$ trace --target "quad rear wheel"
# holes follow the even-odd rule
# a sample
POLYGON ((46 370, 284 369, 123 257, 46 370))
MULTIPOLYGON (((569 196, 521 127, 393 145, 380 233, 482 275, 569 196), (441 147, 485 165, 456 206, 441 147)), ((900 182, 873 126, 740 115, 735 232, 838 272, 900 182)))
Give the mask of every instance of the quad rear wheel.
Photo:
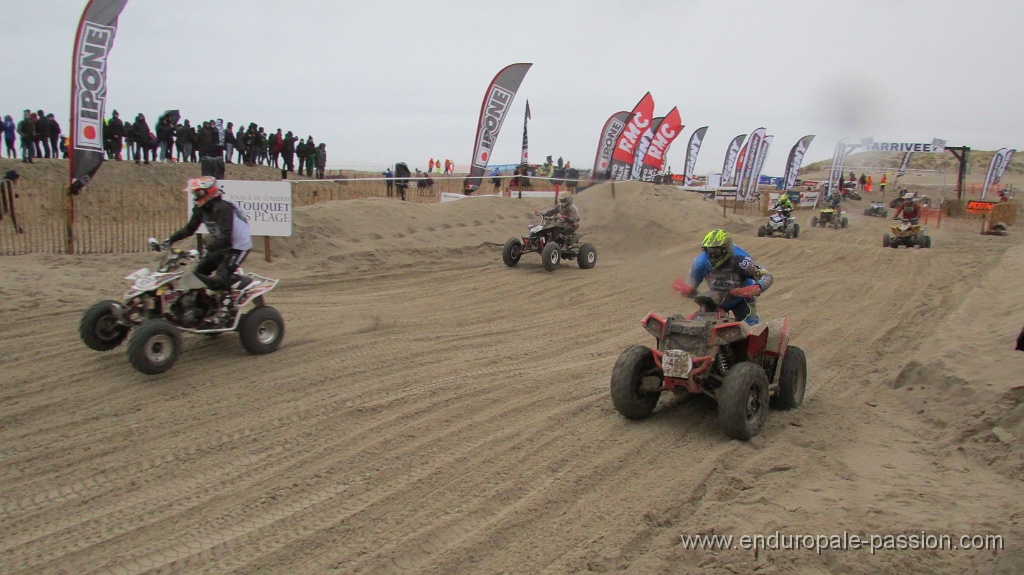
POLYGON ((805 354, 801 348, 789 345, 783 360, 779 377, 779 388, 776 395, 771 400, 771 406, 781 410, 793 409, 801 405, 806 389, 806 377, 807 371, 805 354))
POLYGON ((279 346, 284 336, 285 328, 283 319, 277 310, 269 306, 258 306, 242 317, 238 327, 240 342, 247 352, 254 355, 268 354, 276 350, 279 346))
POLYGON ((118 322, 114 314, 113 307, 117 302, 106 300, 97 303, 90 307, 82 316, 79 326, 79 335, 85 345, 91 349, 98 351, 109 351, 119 346, 127 337, 131 328, 118 322))
POLYGON ((580 269, 592 269, 596 264, 596 249, 591 243, 584 243, 580 248, 577 258, 577 262, 580 269))

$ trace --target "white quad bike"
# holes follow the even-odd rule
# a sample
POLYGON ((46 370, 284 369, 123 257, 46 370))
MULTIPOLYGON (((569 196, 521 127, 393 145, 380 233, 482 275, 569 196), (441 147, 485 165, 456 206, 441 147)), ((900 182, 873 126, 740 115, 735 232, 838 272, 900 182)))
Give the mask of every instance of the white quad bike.
POLYGON ((155 238, 149 238, 149 244, 153 250, 164 252, 156 269, 142 268, 125 277, 131 282, 122 302, 107 300, 96 303, 83 314, 79 324, 79 335, 88 348, 98 351, 110 351, 129 339, 127 353, 130 363, 141 373, 153 375, 168 371, 180 357, 182 345, 181 331, 210 336, 237 330, 242 345, 248 353, 256 355, 271 353, 279 347, 284 335, 284 322, 278 310, 264 304, 263 296, 275 287, 279 280, 237 270, 249 282, 236 290, 211 290, 187 265, 200 257, 197 250, 164 249, 155 238), (245 314, 241 312, 251 302, 255 306, 245 314), (229 311, 224 310, 225 298, 230 298, 229 311))
POLYGON ((772 214, 766 224, 762 224, 758 229, 757 237, 772 237, 776 234, 789 238, 795 238, 799 237, 800 226, 796 222, 796 218, 792 216, 787 216, 784 212, 776 211, 776 213, 772 214))

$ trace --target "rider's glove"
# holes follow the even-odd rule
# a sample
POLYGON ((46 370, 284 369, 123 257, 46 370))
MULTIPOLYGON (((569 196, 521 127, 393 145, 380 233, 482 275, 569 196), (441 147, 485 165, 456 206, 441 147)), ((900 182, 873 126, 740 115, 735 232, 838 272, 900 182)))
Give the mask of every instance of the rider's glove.
POLYGON ((749 286, 733 288, 728 292, 730 296, 746 299, 750 299, 756 297, 761 293, 762 289, 759 284, 753 284, 749 286))
POLYGON ((674 280, 672 286, 673 290, 680 292, 683 297, 693 297, 694 289, 684 278, 678 278, 674 280))
POLYGON ((161 251, 165 251, 170 250, 173 242, 168 238, 168 239, 163 240, 160 244, 160 249, 161 251))

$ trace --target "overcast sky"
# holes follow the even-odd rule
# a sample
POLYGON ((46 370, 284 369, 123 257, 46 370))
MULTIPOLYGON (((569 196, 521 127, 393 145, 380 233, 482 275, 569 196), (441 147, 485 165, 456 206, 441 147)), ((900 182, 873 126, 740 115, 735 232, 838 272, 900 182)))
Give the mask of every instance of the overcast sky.
MULTIPOLYGON (((328 166, 379 170, 399 160, 424 169, 429 158, 448 158, 468 166, 483 93, 498 70, 514 62, 532 63, 501 132, 491 164, 518 162, 525 104, 530 99, 530 158, 537 163, 550 154, 584 168, 592 167, 602 125, 613 112, 630 109, 651 90, 659 117, 678 105, 685 128, 667 155, 674 172, 682 172, 687 138, 697 128, 709 125, 695 173, 720 171, 729 140, 762 126, 775 137, 762 173, 781 176, 790 147, 803 135, 815 134, 804 163, 828 159, 840 138, 929 143, 934 137, 981 150, 1020 148, 1024 116, 1018 58, 1024 51, 1024 3, 1019 0, 645 0, 542 1, 306 0, 127 0, 109 61, 107 115, 116 108, 125 120, 142 111, 151 122, 164 110, 175 108, 194 122, 215 118, 295 132, 327 144, 328 166)), ((3 74, 0 83, 0 113, 18 118, 22 109, 53 111, 67 130, 72 45, 85 0, 3 0, 3 74)))

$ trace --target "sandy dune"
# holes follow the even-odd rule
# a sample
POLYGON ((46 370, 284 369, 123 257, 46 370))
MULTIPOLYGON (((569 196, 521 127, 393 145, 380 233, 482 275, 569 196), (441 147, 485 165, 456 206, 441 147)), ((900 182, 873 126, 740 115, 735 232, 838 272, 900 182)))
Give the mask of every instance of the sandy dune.
POLYGON ((934 230, 932 250, 882 249, 881 236, 889 221, 860 216, 864 203, 851 203, 849 230, 805 229, 798 240, 755 238, 758 218, 721 213, 713 204, 675 190, 630 184, 587 189, 577 197, 589 238, 598 248, 597 267, 581 271, 570 261, 551 274, 529 253, 516 269, 503 266, 499 249, 547 201, 476 198, 441 205, 412 205, 379 198, 333 202, 297 209, 294 237, 276 241, 272 264, 254 256, 246 267, 283 280, 267 299, 288 322, 284 345, 271 356, 248 357, 232 334, 209 340, 187 335, 183 359, 167 374, 148 378, 132 370, 121 349, 100 354, 84 348, 75 331, 81 313, 96 300, 120 297, 124 274, 151 262, 150 256, 19 256, 0 259, 0 319, 7 329, 0 357, 0 572, 21 574, 264 573, 303 575, 334 573, 676 574, 681 573, 1024 573, 1024 385, 1024 353, 1011 351, 1023 318, 1024 244, 1017 233, 1002 239, 934 230), (763 317, 789 316, 809 362, 809 392, 801 410, 771 413, 763 434, 746 443, 728 440, 719 429, 714 402, 699 398, 680 402, 666 398, 648 421, 628 422, 613 410, 608 391, 611 368, 623 348, 654 342, 637 322, 649 311, 676 312, 691 309, 668 286, 687 270, 701 235, 721 225, 777 278, 758 306, 763 317), (1001 551, 848 550, 826 551, 687 550, 679 539, 685 534, 768 535, 776 531, 791 535, 990 534, 1004 537, 1001 551))

